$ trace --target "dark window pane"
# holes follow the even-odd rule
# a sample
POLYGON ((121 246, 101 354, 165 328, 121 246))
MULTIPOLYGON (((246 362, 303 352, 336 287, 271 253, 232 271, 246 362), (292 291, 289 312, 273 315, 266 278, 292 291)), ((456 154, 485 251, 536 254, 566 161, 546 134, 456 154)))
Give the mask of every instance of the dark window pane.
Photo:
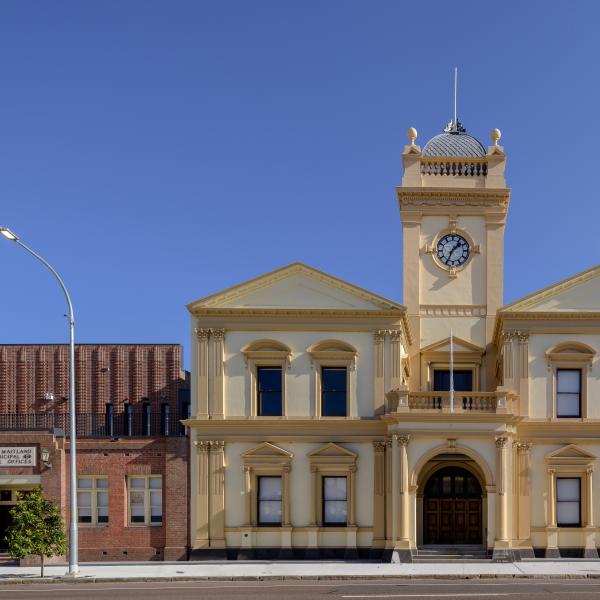
MULTIPOLYGON (((453 375, 455 391, 473 391, 472 370, 454 370, 453 375)), ((442 370, 434 369, 434 391, 450 391, 450 370, 442 370)))
POLYGON ((322 369, 321 375, 322 401, 322 416, 347 416, 347 372, 346 368, 333 368, 327 367, 322 369))
POLYGON ((107 515, 99 515, 98 518, 98 522, 101 523, 108 523, 109 518, 108 517, 107 515))
POLYGON ((80 514, 78 520, 79 522, 84 523, 91 523, 92 521, 92 517, 90 516, 84 516, 80 514))
POLYGON ((131 518, 131 522, 134 523, 144 523, 144 516, 142 515, 132 515, 131 518))
POLYGON ((258 411, 259 416, 282 416, 282 369, 279 367, 259 367, 257 370, 258 411))

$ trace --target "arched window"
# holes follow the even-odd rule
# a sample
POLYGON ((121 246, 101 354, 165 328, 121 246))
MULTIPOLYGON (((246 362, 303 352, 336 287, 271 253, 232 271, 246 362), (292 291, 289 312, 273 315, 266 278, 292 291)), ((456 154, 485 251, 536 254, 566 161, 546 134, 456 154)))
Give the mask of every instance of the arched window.
POLYGON ((324 417, 344 417, 353 415, 353 381, 350 374, 356 367, 357 350, 350 344, 340 340, 326 339, 313 344, 307 351, 311 358, 311 363, 317 374, 315 395, 317 416, 324 417))
POLYGON ((553 415, 559 418, 576 418, 587 417, 588 412, 587 405, 587 378, 588 371, 596 354, 593 348, 581 342, 573 341, 565 341, 556 344, 546 351, 545 355, 548 361, 548 368, 552 378, 553 394, 553 415))
POLYGON ((280 341, 269 339, 261 339, 252 342, 240 350, 244 356, 245 362, 250 375, 250 391, 252 415, 266 417, 281 417, 285 415, 285 374, 291 360, 291 349, 280 341))

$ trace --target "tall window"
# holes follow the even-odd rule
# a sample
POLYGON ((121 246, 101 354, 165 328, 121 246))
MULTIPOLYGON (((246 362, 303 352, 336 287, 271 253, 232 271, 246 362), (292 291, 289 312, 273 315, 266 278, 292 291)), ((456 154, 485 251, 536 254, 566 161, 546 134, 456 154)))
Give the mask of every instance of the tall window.
POLYGON ((79 477, 77 483, 78 522, 83 524, 98 525, 100 526, 108 524, 108 479, 105 477, 90 476, 86 477, 79 477))
POLYGON ((257 407, 259 416, 282 416, 283 412, 282 401, 282 367, 257 367, 257 407))
POLYGON ((143 403, 143 436, 151 436, 151 407, 150 403, 143 403))
POLYGON ((556 372, 557 386, 557 417, 581 417, 581 369, 562 369, 558 368, 556 372))
POLYGON ((348 510, 347 503, 347 477, 335 477, 327 476, 322 478, 323 484, 323 526, 346 526, 348 510))
POLYGON ((322 416, 347 416, 347 367, 322 367, 321 372, 321 408, 322 416))
POLYGON ((282 478, 278 476, 258 476, 258 525, 275 526, 280 526, 282 521, 282 478))
POLYGON ((580 478, 556 478, 556 517, 558 526, 569 527, 579 527, 581 523, 581 482, 580 478))
POLYGON ((130 476, 128 479, 128 493, 129 523, 133 525, 162 525, 162 476, 130 476))

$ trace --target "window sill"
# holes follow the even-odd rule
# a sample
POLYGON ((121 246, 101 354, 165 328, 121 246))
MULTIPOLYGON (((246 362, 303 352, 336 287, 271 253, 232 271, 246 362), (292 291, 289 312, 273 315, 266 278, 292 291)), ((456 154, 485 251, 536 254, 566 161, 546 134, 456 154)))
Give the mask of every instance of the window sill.
POLYGON ((100 523, 96 524, 92 523, 78 523, 78 527, 81 528, 107 528, 109 527, 109 523, 100 523))
POLYGON ((156 527, 162 527, 164 523, 148 523, 150 524, 142 523, 129 523, 126 527, 133 528, 156 527))

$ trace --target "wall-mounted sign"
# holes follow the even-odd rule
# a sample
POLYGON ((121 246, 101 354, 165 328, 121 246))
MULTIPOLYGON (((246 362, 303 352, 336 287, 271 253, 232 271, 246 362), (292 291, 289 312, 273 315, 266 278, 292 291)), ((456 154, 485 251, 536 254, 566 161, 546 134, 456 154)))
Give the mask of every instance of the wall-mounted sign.
POLYGON ((36 467, 36 447, 34 446, 30 447, 8 446, 0 446, 0 467, 36 467))

